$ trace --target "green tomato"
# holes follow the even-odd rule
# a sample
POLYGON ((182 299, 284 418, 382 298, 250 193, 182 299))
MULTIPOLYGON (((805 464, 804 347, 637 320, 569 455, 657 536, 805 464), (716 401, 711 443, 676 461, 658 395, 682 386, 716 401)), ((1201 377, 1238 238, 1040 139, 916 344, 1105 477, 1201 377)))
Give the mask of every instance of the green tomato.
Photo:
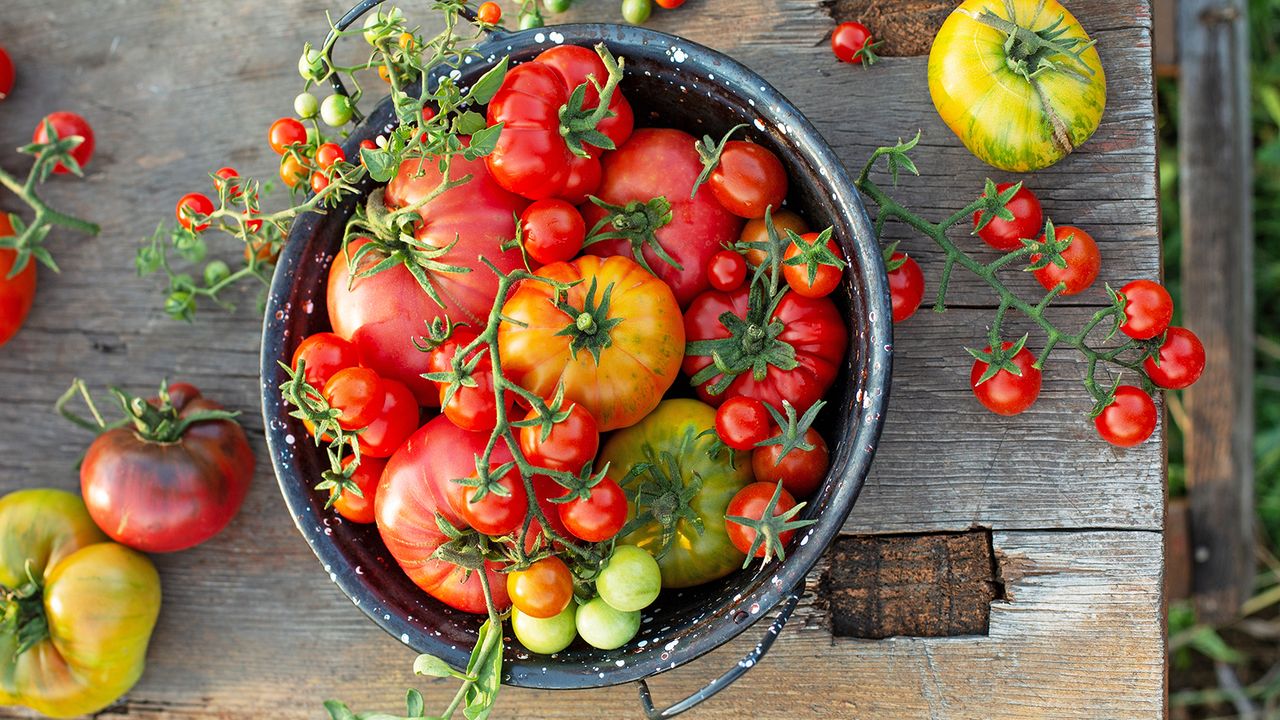
POLYGON ((313 80, 318 82, 326 76, 325 69, 325 64, 319 52, 308 45, 300 56, 298 62, 298 71, 301 77, 305 80, 313 80))
POLYGON ((598 596, 578 607, 575 618, 577 632, 590 646, 603 650, 611 650, 622 646, 632 639, 639 630, 641 619, 640 611, 625 612, 615 609, 598 596))
POLYGON ((543 0, 543 4, 546 10, 553 13, 562 13, 568 10, 572 3, 572 0, 543 0))
POLYGON ((526 13, 519 16, 519 25, 520 29, 530 29, 544 26, 544 21, 538 14, 532 13, 526 13))
POLYGON ((221 282, 231 275, 230 269, 227 263, 221 260, 213 260, 206 265, 203 273, 205 282, 207 286, 211 287, 221 282))
POLYGON ((325 98, 320 107, 320 115, 323 122, 332 127, 340 127, 346 124, 352 119, 353 111, 350 99, 346 96, 335 93, 325 98))
POLYGON ((662 578, 658 563, 648 551, 633 545, 618 545, 614 550, 606 565, 599 573, 596 579, 596 589, 602 599, 615 609, 626 612, 640 610, 652 604, 661 590, 662 578))
POLYGON ((639 25, 647 21, 650 16, 652 9, 652 0, 623 0, 622 5, 622 14, 624 19, 629 23, 639 25))
POLYGON ((386 34, 386 28, 378 27, 386 19, 381 10, 373 14, 366 17, 363 26, 364 31, 363 36, 370 45, 375 45, 379 38, 386 34))
POLYGON ((315 96, 309 92, 303 92, 296 96, 294 102, 294 108, 295 112, 300 119, 309 119, 314 117, 319 111, 319 102, 315 96))
POLYGON ((518 641, 531 652, 548 655, 559 652, 569 646, 576 637, 576 604, 572 602, 559 614, 550 618, 536 618, 522 613, 517 609, 513 609, 511 620, 514 633, 518 641))

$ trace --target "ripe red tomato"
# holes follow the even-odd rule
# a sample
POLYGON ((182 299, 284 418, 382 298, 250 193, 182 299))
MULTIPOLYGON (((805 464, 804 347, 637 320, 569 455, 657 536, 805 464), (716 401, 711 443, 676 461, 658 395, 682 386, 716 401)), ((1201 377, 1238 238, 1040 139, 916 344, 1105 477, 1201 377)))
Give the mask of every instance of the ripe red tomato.
POLYGON ((655 0, 657 5, 665 9, 674 9, 683 5, 687 0, 655 0))
POLYGON ((377 414, 367 425, 358 437, 362 457, 385 458, 391 456, 405 440, 419 425, 419 406, 411 390, 403 384, 386 378, 381 380, 384 390, 382 404, 377 414))
POLYGON ((761 145, 745 141, 731 140, 725 144, 718 163, 710 175, 708 183, 715 198, 724 208, 735 215, 748 219, 764 217, 766 208, 779 209, 788 192, 788 180, 785 167, 775 154, 761 145))
MULTIPOLYGON (((584 252, 600 256, 621 255, 644 258, 644 264, 671 288, 680 306, 684 309, 700 293, 709 287, 706 268, 713 255, 738 238, 743 221, 726 210, 705 187, 690 199, 693 184, 703 168, 692 136, 679 130, 646 128, 634 132, 629 140, 603 158, 604 177, 597 197, 614 206, 624 206, 633 201, 644 203, 661 196, 671 202, 672 220, 653 231, 657 241, 677 264, 678 268, 664 261, 647 242, 637 246, 627 239, 608 240, 589 245, 584 252)), ((583 216, 590 228, 610 213, 593 204, 583 208, 583 216)))
MULTIPOLYGON (((995 216, 985 226, 975 231, 983 241, 993 248, 1006 252, 1023 248, 1022 239, 1031 239, 1042 235, 1044 225, 1042 207, 1038 199, 1024 184, 1004 206, 1014 216, 1011 221, 995 216)), ((996 186, 997 194, 1003 193, 1014 185, 1014 183, 1001 183, 996 186)), ((981 211, 974 213, 973 219, 975 229, 982 214, 981 211)))
POLYGON ((386 390, 382 380, 375 371, 362 367, 348 367, 335 373, 323 387, 322 394, 331 407, 338 409, 341 413, 337 418, 338 425, 346 430, 353 430, 365 427, 376 418, 382 408, 386 390))
POLYGON ((795 448, 780 458, 782 446, 775 444, 758 447, 752 453, 752 469, 756 480, 774 485, 781 481, 785 490, 796 497, 808 497, 820 487, 830 466, 829 449, 821 435, 811 427, 804 435, 804 441, 814 447, 810 450, 795 448))
MULTIPOLYGON (((1066 267, 1060 267, 1052 262, 1045 267, 1034 271, 1035 277, 1046 290, 1051 290, 1061 282, 1066 285, 1061 295, 1072 295, 1080 293, 1092 285, 1100 271, 1101 257, 1096 243, 1090 235, 1081 229, 1071 226, 1055 227, 1055 237, 1060 241, 1070 237, 1069 245, 1061 252, 1062 259, 1066 262, 1066 267)), ((1030 256, 1031 263, 1041 260, 1041 254, 1035 253, 1030 256)), ((1041 236, 1042 243, 1045 236, 1041 236)))
POLYGON ((310 172, 294 155, 289 155, 282 158, 279 168, 279 177, 286 186, 292 188, 305 181, 310 177, 310 172))
POLYGON ((354 345, 334 333, 328 332, 320 332, 312 335, 303 340, 294 351, 291 362, 294 369, 298 367, 300 359, 305 361, 304 377, 307 383, 320 391, 333 375, 340 370, 358 365, 359 361, 358 354, 354 345))
POLYGON ((1149 378, 1158 386, 1169 389, 1184 389, 1195 383, 1203 372, 1206 362, 1205 350, 1199 338, 1191 331, 1185 328, 1173 326, 1168 328, 1165 338, 1158 351, 1159 364, 1151 357, 1146 358, 1143 365, 1149 378))
POLYGON ((588 197, 597 194, 602 181, 602 165, 598 158, 592 157, 583 158, 575 155, 570 161, 569 170, 564 189, 559 194, 560 198, 576 206, 581 205, 587 201, 588 197))
POLYGON ((328 187, 331 180, 321 172, 318 171, 311 174, 309 183, 313 193, 318 194, 328 187))
MULTIPOLYGON (((456 425, 465 430, 476 432, 488 432, 497 425, 497 401, 493 384, 494 378, 491 364, 487 357, 481 360, 479 364, 470 374, 476 386, 459 385, 449 397, 449 384, 441 383, 439 389, 439 401, 443 414, 456 425)), ((510 414, 511 398, 507 396, 507 413, 510 414)))
POLYGON ((1159 284, 1149 280, 1135 280, 1125 285, 1118 293, 1125 299, 1124 318, 1119 329, 1128 336, 1138 340, 1144 340, 1156 337, 1167 329, 1172 319, 1173 309, 1173 301, 1167 290, 1159 284))
POLYGON ((550 556, 531 564, 528 568, 511 572, 507 576, 507 591, 515 608, 525 615, 536 618, 552 618, 564 611, 573 599, 573 576, 567 565, 558 557, 550 556))
MULTIPOLYGON (((361 524, 369 524, 375 522, 375 514, 374 510, 378 485, 380 481, 382 472, 388 462, 384 459, 362 455, 360 463, 350 478, 360 490, 361 496, 349 491, 344 491, 334 503, 334 508, 344 519, 361 524)), ((344 468, 354 461, 354 456, 349 456, 343 463, 344 468)))
POLYGON ((893 322, 903 322, 914 314, 921 304, 924 293, 924 277, 918 263, 912 258, 903 253, 895 252, 891 257, 890 264, 902 262, 897 268, 887 271, 891 295, 893 322))
POLYGON ((477 17, 478 21, 485 24, 494 25, 500 22, 502 15, 502 8, 495 2, 484 2, 479 7, 477 11, 477 17))
MULTIPOLYGON (((49 114, 41 121, 33 133, 33 143, 48 143, 51 139, 46 130, 46 124, 51 125, 58 139, 63 139, 73 136, 79 136, 83 138, 82 142, 70 151, 71 158, 83 168, 91 158, 95 147, 95 138, 91 127, 82 116, 70 112, 60 111, 49 114)), ((72 171, 59 161, 52 170, 56 174, 66 174, 72 171)))
POLYGON ((315 159, 317 166, 323 170, 327 170, 332 167, 336 162, 345 161, 345 154, 340 146, 334 143, 323 143, 316 149, 315 159))
MULTIPOLYGON (((215 182, 215 188, 221 193, 223 186, 228 185, 227 181, 240 177, 237 171, 232 167, 226 166, 218 169, 214 172, 215 182)), ((237 186, 231 184, 228 193, 229 197, 235 198, 240 196, 244 191, 237 186)))
POLYGON ((715 427, 718 437, 729 447, 735 450, 746 451, 754 449, 757 444, 767 439, 773 429, 772 419, 764 404, 758 399, 742 396, 729 398, 716 410, 715 427))
MULTIPOLYGON (((460 490, 457 494, 456 508, 461 517, 474 529, 484 534, 497 537, 516 533, 521 529, 528 511, 528 497, 518 470, 512 469, 496 480, 497 484, 506 494, 501 494, 496 490, 491 490, 478 500, 474 500, 476 488, 455 483, 460 490)), ((473 469, 470 475, 476 475, 473 469)))
POLYGON ((563 200, 550 198, 533 202, 521 216, 524 249, 531 259, 541 265, 570 260, 580 252, 586 231, 585 223, 577 208, 563 200))
POLYGON ((209 222, 195 223, 194 216, 206 217, 214 212, 214 205, 210 198, 200 193, 193 192, 183 196, 176 205, 175 212, 176 216, 183 227, 192 232, 201 232, 210 226, 209 222))
MULTIPOLYGON (((978 400, 988 409, 996 414, 1008 416, 1019 414, 1031 407, 1038 397, 1042 383, 1042 371, 1034 367, 1035 357, 1025 346, 1012 359, 1013 363, 1021 372, 1020 376, 1002 368, 993 376, 979 384, 979 380, 989 367, 989 363, 975 359, 971 372, 971 387, 978 400)), ((1013 346, 1012 342, 1005 341, 1002 346, 1007 350, 1013 346)), ((989 345, 984 351, 991 352, 989 345)))
POLYGON ((1114 401, 1103 409, 1094 419, 1096 428, 1100 436, 1109 443, 1121 447, 1132 447, 1146 440, 1154 431, 1157 421, 1157 412, 1152 398, 1140 388, 1127 385, 1116 387, 1114 401))
POLYGON ((712 257, 707 269, 709 283, 713 289, 726 292, 734 290, 741 286, 745 282, 748 268, 746 260, 740 253, 729 250, 723 250, 718 252, 712 257))
MULTIPOLYGON (((522 453, 528 461, 539 467, 577 473, 594 459, 599 447, 599 432, 597 422, 590 412, 581 404, 573 404, 568 411, 569 415, 565 420, 554 424, 546 437, 542 438, 542 428, 538 426, 519 427, 519 442, 522 453)), ((538 417, 537 411, 530 409, 524 420, 532 420, 538 417)))
POLYGON ((625 493, 613 479, 605 477, 591 489, 590 494, 586 499, 576 498, 556 506, 559 518, 571 535, 587 542, 603 542, 614 538, 624 526, 627 518, 628 507, 625 493))
MULTIPOLYGON (((16 334, 23 324, 32 306, 36 287, 36 261, 28 261, 23 270, 13 277, 8 276, 17 258, 16 251, 9 249, 0 249, 0 346, 4 345, 16 334)), ((0 211, 0 237, 12 236, 13 232, 8 213, 0 211)))
POLYGON ((856 22, 844 22, 836 26, 831 37, 831 44, 833 52, 841 61, 849 63, 862 64, 874 39, 868 28, 863 24, 856 22))
MULTIPOLYGON (((232 420, 208 420, 190 424, 180 436, 147 440, 132 425, 110 429, 97 437, 86 452, 80 468, 81 489, 87 507, 96 524, 115 541, 145 552, 169 552, 182 550, 204 542, 220 532, 237 513, 247 493, 253 475, 254 458, 243 429, 232 420)), ((188 384, 175 384, 169 387, 172 408, 164 408, 158 399, 149 401, 160 412, 171 416, 175 427, 183 419, 201 411, 223 409, 219 404, 201 396, 199 390, 188 384)))
MULTIPOLYGON (((783 264, 783 274, 788 284, 794 292, 806 297, 815 298, 827 296, 838 286, 842 275, 842 270, 833 265, 819 263, 815 265, 812 278, 810 278, 810 268, 808 262, 798 261, 799 264, 783 264)), ((788 247, 784 255, 784 262, 788 263, 802 255, 802 248, 793 241, 788 247)), ((842 253, 834 239, 830 238, 826 243, 827 249, 836 257, 842 259, 842 253)), ((803 241, 812 244, 819 238, 819 233, 807 233, 800 236, 803 241)))
MULTIPOLYGON (((560 74, 571 94, 579 85, 586 84, 584 108, 593 109, 599 106, 599 93, 587 80, 593 76, 602 87, 607 82, 608 72, 598 54, 590 48, 566 44, 554 46, 534 57, 536 62, 553 68, 560 74)), ((619 145, 629 138, 634 128, 634 111, 619 88, 611 97, 609 108, 613 115, 600 121, 596 129, 619 145)), ((593 158, 599 158, 604 151, 589 144, 586 148, 593 158)), ((561 197, 572 203, 573 199, 562 193, 561 197)))
MULTIPOLYGON (((777 482, 754 482, 744 487, 736 493, 730 502, 726 511, 726 516, 734 516, 757 520, 763 518, 769 503, 777 489, 777 482)), ((726 528, 729 538, 735 547, 742 553, 749 553, 757 535, 757 530, 726 518, 726 528)), ((772 513, 775 518, 796 506, 796 500, 784 487, 780 493, 772 513)), ((794 529, 779 533, 778 540, 784 547, 789 544, 794 535, 794 529)), ((765 556, 767 549, 763 542, 756 550, 754 557, 761 558, 765 556)))
POLYGON ((290 146, 305 144, 307 140, 306 130, 302 123, 293 118, 283 117, 275 121, 269 128, 268 141, 273 151, 279 155, 283 155, 290 146))
MULTIPOLYGON (((745 255, 747 262, 753 267, 757 267, 767 260, 767 253, 758 244, 768 242, 768 231, 765 221, 761 218, 747 221, 743 227, 738 242, 750 246, 745 255)), ((770 212, 772 222, 780 238, 786 238, 788 229, 801 236, 811 230, 805 220, 797 214, 789 210, 779 210, 770 212)))
POLYGON ((15 80, 15 70, 14 65, 7 51, 2 47, 0 47, 0 100, 7 98, 11 91, 15 80))

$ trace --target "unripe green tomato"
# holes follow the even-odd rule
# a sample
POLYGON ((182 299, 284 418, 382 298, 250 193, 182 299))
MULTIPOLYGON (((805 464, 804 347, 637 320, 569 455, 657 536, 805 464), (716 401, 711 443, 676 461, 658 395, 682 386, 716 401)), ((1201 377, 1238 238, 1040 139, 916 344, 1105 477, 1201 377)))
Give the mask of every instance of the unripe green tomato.
POLYGON ((597 597, 578 607, 575 618, 575 623, 578 634, 589 644, 597 649, 610 650, 620 647, 630 641, 638 632, 641 622, 640 611, 624 612, 613 608, 601 598, 597 597))
POLYGON ((204 269, 204 278, 206 286, 211 287, 226 279, 230 274, 230 269, 226 262, 219 260, 213 260, 206 265, 204 269))
POLYGON ((325 64, 317 50, 307 47, 300 56, 298 62, 298 70, 301 77, 305 80, 313 80, 317 81, 321 80, 326 76, 325 69, 325 64))
POLYGON ((370 45, 375 45, 378 39, 385 34, 386 28, 379 27, 375 29, 374 28, 382 23, 383 19, 380 11, 366 17, 363 26, 364 29, 363 36, 370 45))
POLYGON ((638 611, 652 604, 661 590, 661 572, 658 563, 648 551, 633 545, 618 545, 614 550, 607 563, 597 576, 596 587, 599 596, 614 609, 625 612, 638 611))
POLYGON ((540 619, 522 613, 517 609, 512 610, 512 628, 518 641, 531 652, 548 655, 559 652, 569 646, 577 636, 575 619, 577 606, 573 601, 562 612, 550 618, 540 619))
POLYGON ((348 97, 338 94, 334 94, 325 98, 320 107, 320 115, 323 122, 332 127, 341 127, 350 121, 353 115, 353 108, 348 97))
POLYGON ((519 19, 519 25, 520 29, 530 29, 544 26, 544 21, 540 16, 534 13, 527 13, 521 15, 519 19))
POLYGON ((546 10, 553 13, 562 13, 568 10, 572 3, 572 0, 543 0, 543 4, 546 10))
POLYGON ((302 119, 309 119, 314 117, 319 111, 319 101, 311 92, 303 92, 296 96, 294 102, 294 110, 298 117, 302 119))
POLYGON ((169 316, 180 319, 187 317, 194 308, 194 301, 190 292, 178 290, 171 293, 166 299, 164 306, 165 311, 169 316))
POLYGON ((652 0, 623 0, 622 5, 622 14, 624 19, 629 23, 639 25, 647 21, 652 11, 652 0))

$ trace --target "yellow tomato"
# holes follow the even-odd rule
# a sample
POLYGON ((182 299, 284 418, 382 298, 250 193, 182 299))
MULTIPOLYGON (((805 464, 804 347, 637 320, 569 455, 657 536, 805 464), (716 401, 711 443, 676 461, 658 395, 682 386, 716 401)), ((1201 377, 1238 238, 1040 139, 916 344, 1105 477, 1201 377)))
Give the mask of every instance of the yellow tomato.
POLYGON ((978 158, 1000 169, 1021 172, 1040 169, 1056 163, 1089 138, 1100 124, 1106 100, 1105 76, 1098 53, 1080 23, 1056 0, 966 0, 947 18, 933 42, 928 65, 930 96, 943 120, 978 158))

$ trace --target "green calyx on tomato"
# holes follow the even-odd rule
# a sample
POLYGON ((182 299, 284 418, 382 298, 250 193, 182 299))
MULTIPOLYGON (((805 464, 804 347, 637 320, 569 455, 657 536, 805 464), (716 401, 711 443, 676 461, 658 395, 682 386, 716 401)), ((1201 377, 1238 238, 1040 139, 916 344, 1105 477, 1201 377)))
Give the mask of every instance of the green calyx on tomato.
POLYGON ((184 413, 170 396, 170 387, 167 381, 162 383, 156 401, 149 401, 140 397, 131 395, 116 387, 109 388, 109 392, 117 399, 127 417, 110 424, 103 422, 83 380, 77 378, 55 405, 56 410, 66 419, 79 426, 99 433, 131 423, 137 436, 146 442, 158 444, 172 444, 178 442, 192 425, 196 423, 220 420, 234 420, 240 413, 209 407, 204 407, 184 413), (66 406, 76 394, 81 394, 94 417, 93 422, 73 414, 66 406))
POLYGON ((690 198, 694 198, 701 185, 708 181, 714 171, 719 165, 726 146, 734 133, 748 126, 744 124, 738 124, 728 130, 718 143, 711 135, 704 135, 702 139, 695 143, 695 147, 703 164, 703 170, 697 178, 690 193, 690 198))
POLYGON ((608 74, 603 88, 593 75, 587 81, 574 88, 567 101, 558 111, 560 123, 559 132, 570 150, 579 157, 587 157, 591 154, 584 145, 590 145, 603 150, 616 150, 616 142, 597 128, 601 121, 616 114, 610 108, 610 103, 621 79, 624 59, 614 57, 602 43, 595 48, 608 74), (587 88, 595 89, 596 101, 595 107, 588 107, 587 88))
POLYGON ((661 260, 678 270, 683 268, 660 243, 655 232, 671 222, 673 217, 671 205, 664 197, 656 197, 646 202, 635 200, 622 205, 611 204, 591 195, 589 201, 608 213, 589 231, 584 246, 611 240, 623 240, 630 243, 635 260, 648 271, 654 273, 643 251, 647 247, 661 260))
POLYGON ((713 396, 724 392, 738 375, 749 371, 757 382, 765 379, 769 365, 785 371, 795 369, 798 365, 795 348, 779 337, 785 329, 784 323, 774 317, 774 313, 786 292, 780 293, 771 299, 766 296, 762 283, 753 283, 750 288, 747 311, 744 317, 727 311, 719 316, 719 321, 729 333, 728 337, 689 341, 686 346, 686 356, 710 356, 713 362, 692 375, 691 384, 698 386, 717 378, 706 388, 713 396))
POLYGON ((569 347, 572 357, 576 359, 579 352, 585 349, 590 352, 598 365, 602 349, 610 347, 612 343, 611 331, 619 324, 623 322, 623 317, 609 317, 609 307, 614 286, 611 282, 604 290, 597 303, 597 279, 593 277, 581 308, 575 307, 567 301, 557 298, 555 306, 571 320, 557 335, 570 337, 569 347))
POLYGON ((1095 73, 1083 60, 1082 55, 1097 43, 1093 40, 1088 40, 1068 34, 1070 26, 1064 26, 1066 15, 1060 15, 1048 25, 1035 29, 1018 24, 1015 20, 1016 12, 1011 2, 1007 5, 1009 17, 1003 17, 986 7, 972 19, 999 31, 1007 37, 1005 63, 1007 67, 1030 82, 1034 82, 1040 74, 1051 71, 1064 71, 1084 78, 1095 73), (1073 59, 1074 63, 1063 65, 1060 61, 1064 56, 1073 59))

